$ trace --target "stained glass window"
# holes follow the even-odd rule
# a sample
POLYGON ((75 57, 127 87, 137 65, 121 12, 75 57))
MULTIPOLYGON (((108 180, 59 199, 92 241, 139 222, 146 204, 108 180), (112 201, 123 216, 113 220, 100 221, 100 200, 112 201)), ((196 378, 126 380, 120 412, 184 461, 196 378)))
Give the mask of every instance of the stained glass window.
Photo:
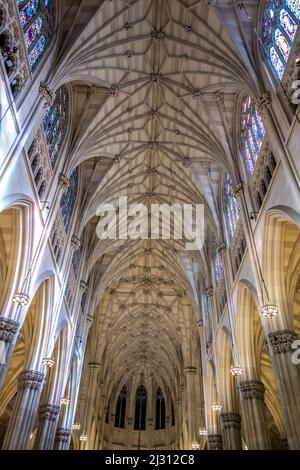
POLYGON ((29 62, 31 69, 34 69, 43 55, 47 47, 51 40, 53 32, 55 19, 55 13, 54 8, 55 0, 16 0, 17 5, 19 12, 20 22, 23 29, 25 43, 28 53, 29 62))
POLYGON ((72 261, 73 268, 76 276, 77 276, 79 269, 82 253, 84 241, 84 230, 80 239, 80 247, 76 249, 75 250, 73 254, 72 261))
POLYGON ((239 219, 240 215, 240 207, 238 202, 232 191, 232 182, 230 177, 227 173, 225 184, 225 207, 226 221, 230 240, 232 240, 234 236, 239 219))
POLYGON ((300 0, 267 0, 263 21, 263 41, 269 61, 277 77, 281 82, 285 68, 298 27, 300 16, 300 0))
POLYGON ((55 100, 49 111, 46 114, 43 121, 43 127, 47 143, 49 156, 51 161, 52 168, 54 167, 57 160, 58 155, 63 143, 67 128, 68 120, 69 95, 67 88, 64 86, 57 91, 55 100))
POLYGON ((210 301, 207 294, 206 290, 204 290, 202 294, 203 303, 204 313, 205 320, 207 320, 209 316, 210 312, 210 301))
POLYGON ((74 210, 77 195, 78 183, 78 167, 73 172, 69 180, 69 187, 67 191, 63 195, 61 201, 61 210, 64 226, 67 233, 68 231, 74 210))
POLYGON ((222 277, 224 268, 223 269, 223 264, 221 255, 217 252, 215 254, 214 261, 215 277, 218 285, 222 277))
POLYGON ((254 175, 253 174, 257 159, 266 133, 264 125, 261 117, 257 111, 253 100, 251 97, 247 97, 243 102, 242 107, 241 125, 242 137, 242 142, 243 152, 246 163, 250 176, 254 175))

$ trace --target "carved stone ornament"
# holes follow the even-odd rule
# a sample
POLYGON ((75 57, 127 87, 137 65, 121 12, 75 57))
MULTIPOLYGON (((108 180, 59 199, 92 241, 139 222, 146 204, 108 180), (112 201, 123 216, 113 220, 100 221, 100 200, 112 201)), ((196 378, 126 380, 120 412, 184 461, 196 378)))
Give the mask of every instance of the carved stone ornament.
POLYGON ((208 435, 207 437, 208 445, 208 449, 211 450, 222 450, 222 436, 218 434, 213 434, 215 435, 208 435))
POLYGON ((17 332, 19 325, 19 323, 13 320, 7 318, 1 317, 0 318, 0 341, 3 341, 7 343, 12 343, 15 336, 17 332))
POLYGON ((233 193, 235 197, 239 197, 242 193, 244 189, 243 184, 244 183, 239 183, 236 185, 231 187, 232 193, 233 193))
POLYGON ((58 184, 61 189, 65 192, 68 190, 69 186, 69 180, 65 175, 61 173, 59 176, 58 180, 58 184))
POLYGON ((240 429, 241 427, 241 415, 237 413, 232 412, 224 413, 221 413, 221 417, 222 423, 224 429, 233 428, 240 429))
POLYGON ((75 235, 73 235, 71 239, 71 243, 72 247, 76 249, 80 248, 81 244, 81 242, 79 238, 75 235))
POLYGON ((81 280, 80 283, 80 289, 84 292, 82 293, 87 292, 88 288, 88 285, 85 281, 81 280))
POLYGON ((244 400, 251 399, 257 399, 264 400, 264 395, 265 389, 264 384, 260 382, 255 380, 250 380, 248 381, 244 381, 239 383, 239 389, 244 400))
POLYGON ((44 420, 55 421, 57 418, 59 414, 60 410, 60 406, 51 404, 45 404, 40 406, 38 414, 39 414, 39 418, 41 421, 44 420))
POLYGON ((68 441, 71 435, 71 430, 67 428, 58 428, 57 430, 55 439, 60 442, 68 443, 68 441))
POLYGON ((294 341, 298 339, 298 337, 296 333, 292 331, 288 330, 283 330, 279 331, 273 332, 268 335, 269 343, 271 349, 274 354, 279 354, 286 353, 291 351, 291 346, 294 341))
POLYGON ((51 88, 49 84, 45 82, 41 82, 40 85, 39 89, 39 93, 42 97, 44 100, 44 109, 49 109, 52 105, 55 99, 55 93, 51 88))
POLYGON ((41 387, 44 381, 44 373, 37 371, 32 370, 28 370, 23 372, 18 376, 18 391, 28 389, 38 391, 41 387))
POLYGON ((226 251, 226 244, 225 242, 221 242, 217 247, 216 250, 221 256, 225 255, 226 251))
POLYGON ((269 109, 270 106, 272 102, 272 97, 270 92, 266 92, 261 95, 261 97, 257 100, 256 107, 258 112, 263 116, 266 110, 269 109))

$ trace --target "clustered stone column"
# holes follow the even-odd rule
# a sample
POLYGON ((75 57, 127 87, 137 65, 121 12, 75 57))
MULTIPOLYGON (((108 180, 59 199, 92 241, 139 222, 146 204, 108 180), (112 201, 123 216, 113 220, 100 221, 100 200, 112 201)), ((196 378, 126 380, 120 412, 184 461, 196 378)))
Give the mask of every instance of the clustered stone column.
POLYGON ((188 433, 189 445, 189 449, 194 440, 196 439, 197 435, 196 425, 195 412, 195 376, 197 369, 191 366, 185 369, 186 381, 186 385, 187 415, 188 433))
POLYGON ((34 445, 34 449, 45 450, 49 450, 53 448, 58 418, 60 410, 60 406, 51 404, 45 404, 40 406, 38 414, 39 416, 38 424, 35 439, 34 445))
POLYGON ((221 413, 222 431, 224 450, 242 450, 241 431, 241 414, 232 412, 226 412, 221 413))
POLYGON ((44 373, 34 370, 28 370, 21 373, 18 378, 18 391, 11 418, 10 418, 2 449, 23 450, 27 448, 29 443, 30 435, 33 429, 41 393, 44 380, 44 373))
POLYGON ((300 370, 299 366, 292 363, 292 343, 298 338, 295 332, 288 330, 282 330, 269 333, 268 338, 268 343, 271 357, 281 401, 283 417, 289 446, 289 448, 294 450, 300 448, 300 409, 299 405, 300 389, 300 370))
POLYGON ((19 323, 13 320, 4 317, 0 317, 0 387, 2 386, 5 376, 7 369, 9 363, 13 352, 14 346, 14 340, 17 333, 19 327, 19 323))
POLYGON ((71 429, 65 428, 58 428, 56 432, 55 441, 55 449, 58 450, 68 450, 70 445, 71 433, 71 429))
POLYGON ((247 447, 251 450, 259 450, 270 449, 271 447, 269 435, 266 422, 264 398, 265 388, 263 384, 256 380, 249 380, 238 383, 241 399, 241 404, 243 417, 245 424, 244 428, 246 436, 247 447))
POLYGON ((222 450, 223 446, 222 441, 222 436, 219 434, 212 434, 207 436, 208 450, 222 450))

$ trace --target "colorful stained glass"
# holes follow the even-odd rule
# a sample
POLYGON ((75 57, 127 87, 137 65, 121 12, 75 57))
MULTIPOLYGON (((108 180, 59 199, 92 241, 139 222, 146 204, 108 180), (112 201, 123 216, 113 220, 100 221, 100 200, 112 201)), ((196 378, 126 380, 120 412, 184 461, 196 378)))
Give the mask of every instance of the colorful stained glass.
POLYGON ((23 7, 21 6, 23 2, 17 0, 17 4, 19 8, 19 13, 21 24, 23 28, 26 26, 35 15, 38 11, 39 7, 39 0, 28 0, 23 7))
POLYGON ((229 175, 227 173, 225 183, 225 205, 226 219, 229 235, 230 240, 232 240, 234 236, 239 219, 240 215, 240 207, 238 202, 232 191, 232 181, 229 175))
POLYGON ((282 79, 284 72, 285 67, 284 66, 277 52, 274 47, 271 47, 270 52, 270 57, 271 63, 279 79, 282 80, 282 79))
POLYGON ((43 35, 42 35, 32 50, 29 55, 29 61, 31 68, 34 66, 43 53, 45 49, 46 43, 46 37, 43 35))
POLYGON ((55 15, 53 0, 32 0, 26 1, 16 0, 19 11, 20 20, 23 30, 25 43, 27 48, 30 67, 34 69, 44 53, 51 39, 54 25, 54 13, 55 15))
POLYGON ((300 0, 286 0, 286 3, 287 5, 294 14, 298 20, 299 18, 300 20, 300 0))
POLYGON ((221 255, 218 253, 216 253, 214 259, 214 261, 215 277, 218 285, 222 277, 224 268, 223 269, 223 264, 221 255))
POLYGON ((291 41, 293 41, 297 30, 297 25, 296 23, 289 14, 286 10, 281 10, 280 15, 280 22, 291 41))
POLYGON ((290 46, 286 38, 282 32, 277 28, 275 31, 274 35, 275 39, 275 42, 279 49, 285 61, 287 61, 290 51, 290 46))
POLYGON ((253 174, 254 170, 259 153, 260 152, 265 135, 265 128, 261 117, 257 111, 254 105, 253 99, 249 100, 249 96, 243 101, 242 106, 241 127, 243 142, 243 152, 248 170, 251 177, 253 174), (248 123, 245 129, 245 122, 248 123))
POLYGON ((262 38, 268 58, 276 75, 280 81, 282 80, 286 64, 288 60, 294 39, 295 39, 300 17, 300 0, 293 1, 285 0, 267 0, 264 13, 262 38))
POLYGON ((49 111, 46 114, 43 121, 43 127, 47 143, 49 156, 51 161, 52 168, 54 168, 56 162, 65 137, 68 119, 68 92, 66 87, 61 87, 57 92, 55 100, 49 111))
POLYGON ((73 172, 70 178, 69 183, 69 187, 67 192, 63 194, 61 202, 61 210, 64 226, 67 233, 68 231, 74 210, 77 195, 78 181, 78 167, 73 172))
POLYGON ((40 33, 42 29, 43 21, 41 17, 39 15, 39 17, 34 20, 34 21, 28 29, 24 36, 25 42, 27 49, 31 48, 30 47, 33 43, 40 33))
POLYGON ((204 290, 202 295, 203 301, 204 314, 205 320, 207 320, 209 316, 210 312, 210 301, 207 294, 206 290, 204 290))

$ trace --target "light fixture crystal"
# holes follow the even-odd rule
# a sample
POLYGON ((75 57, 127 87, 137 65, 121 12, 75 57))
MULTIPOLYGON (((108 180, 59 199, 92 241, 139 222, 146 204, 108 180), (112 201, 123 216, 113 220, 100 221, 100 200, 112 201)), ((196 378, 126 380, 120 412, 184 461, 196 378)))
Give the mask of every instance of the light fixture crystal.
POLYGON ((55 362, 52 358, 45 358, 42 360, 42 364, 48 369, 48 368, 52 368, 54 366, 55 362))
POLYGON ((192 444, 192 449, 195 450, 199 450, 200 448, 200 446, 198 442, 197 441, 193 441, 192 444))
POLYGON ((79 439, 80 439, 81 442, 86 442, 88 440, 88 436, 86 435, 81 435, 79 439))
POLYGON ((243 374, 243 370, 239 365, 237 366, 233 366, 231 367, 231 371, 232 375, 237 377, 238 376, 242 375, 243 374))
POLYGON ((211 407, 212 411, 219 412, 221 412, 222 408, 223 407, 219 404, 213 404, 211 407))
POLYGON ((207 430, 204 428, 200 428, 199 431, 199 436, 206 436, 207 434, 207 430))
POLYGON ((75 423, 72 425, 72 429, 75 430, 80 430, 81 426, 79 423, 75 423))
POLYGON ((70 399, 66 398, 62 398, 61 401, 61 405, 64 406, 69 406, 70 402, 70 399))
POLYGON ((278 315, 278 307, 273 304, 266 304, 261 308, 261 312, 264 317, 271 319, 276 316, 278 315))
POLYGON ((12 299, 13 303, 20 306, 24 306, 28 305, 30 301, 30 297, 25 293, 21 292, 17 292, 13 297, 12 299))

